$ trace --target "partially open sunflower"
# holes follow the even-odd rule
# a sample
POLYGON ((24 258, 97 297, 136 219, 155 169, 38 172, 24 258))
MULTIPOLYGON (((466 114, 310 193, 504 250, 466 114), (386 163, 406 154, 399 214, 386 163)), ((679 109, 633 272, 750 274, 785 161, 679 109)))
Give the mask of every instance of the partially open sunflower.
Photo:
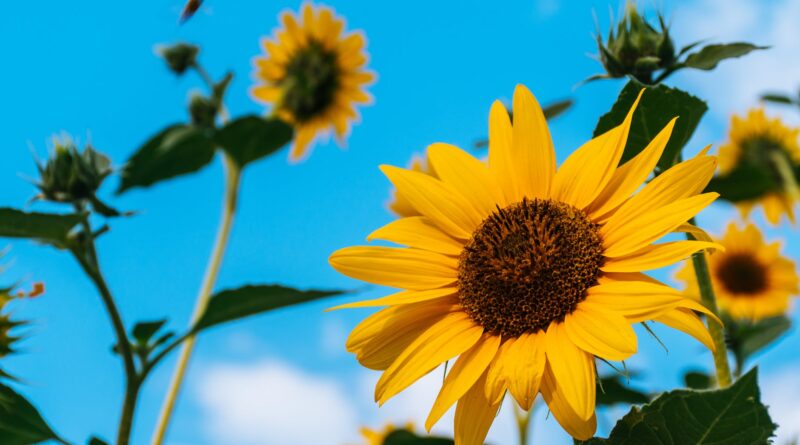
MULTIPOLYGON (((766 243, 761 233, 755 225, 748 224, 742 228, 731 222, 719 242, 725 248, 724 252, 718 252, 708 256, 708 261, 718 305, 721 311, 725 312, 735 319, 753 321, 784 314, 788 311, 791 297, 800 294, 798 287, 798 276, 794 262, 780 253, 780 242, 766 243)), ((699 292, 692 264, 687 262, 677 275, 687 285, 687 294, 697 297, 699 292)))
POLYGON ((341 307, 389 306, 364 320, 352 331, 346 346, 366 368, 384 371, 374 391, 380 405, 444 362, 456 358, 425 424, 428 429, 456 402, 455 437, 457 445, 481 445, 507 391, 523 409, 529 409, 540 392, 553 415, 569 434, 583 440, 595 433, 596 358, 622 361, 637 351, 637 338, 631 325, 651 319, 683 331, 714 348, 707 329, 694 310, 712 316, 702 305, 640 272, 676 263, 697 251, 718 246, 709 241, 677 241, 653 244, 666 234, 682 230, 695 230, 685 222, 717 198, 715 193, 701 193, 713 174, 717 160, 705 152, 661 174, 639 190, 662 154, 675 122, 670 122, 640 154, 618 168, 629 131, 633 109, 621 125, 583 145, 557 169, 555 153, 542 110, 529 90, 520 85, 513 96, 514 124, 499 100, 490 110, 488 165, 450 144, 433 144, 427 154, 437 176, 384 165, 381 170, 421 216, 403 217, 375 231, 367 238, 385 240, 409 247, 364 246, 344 248, 332 254, 329 261, 340 273, 369 282, 403 289, 397 294, 341 307))
POLYGON ((295 126, 295 137, 290 156, 291 160, 297 161, 307 156, 313 140, 319 134, 335 133, 339 145, 343 145, 351 124, 360 118, 355 105, 371 103, 371 97, 365 90, 365 86, 375 79, 374 73, 364 70, 368 59, 365 50, 366 40, 362 32, 343 33, 345 25, 344 20, 335 16, 332 10, 326 7, 315 7, 306 2, 297 17, 288 11, 282 15, 283 29, 277 30, 273 39, 264 39, 263 45, 267 54, 255 59, 256 76, 262 83, 252 88, 252 94, 257 100, 273 106, 273 112, 295 126))

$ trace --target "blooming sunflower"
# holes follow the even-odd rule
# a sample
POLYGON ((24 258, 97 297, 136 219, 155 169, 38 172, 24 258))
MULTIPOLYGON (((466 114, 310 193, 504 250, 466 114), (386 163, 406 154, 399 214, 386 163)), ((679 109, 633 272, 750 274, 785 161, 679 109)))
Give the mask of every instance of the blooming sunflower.
POLYGON ((595 433, 596 358, 623 361, 638 350, 632 324, 650 319, 684 331, 713 349, 709 332, 694 310, 711 315, 702 305, 641 272, 675 263, 695 252, 718 246, 707 241, 654 242, 672 231, 696 230, 685 222, 717 198, 715 193, 701 193, 713 175, 717 161, 704 150, 697 157, 672 167, 639 189, 659 160, 675 124, 673 119, 640 154, 618 168, 630 127, 633 108, 621 125, 583 145, 556 170, 556 157, 542 109, 528 89, 518 85, 513 98, 514 124, 500 101, 494 102, 489 115, 489 156, 487 165, 451 144, 432 144, 427 155, 439 178, 410 170, 382 165, 383 172, 420 215, 400 218, 368 236, 409 247, 360 246, 341 249, 330 256, 330 263, 337 271, 354 278, 403 290, 390 296, 340 307, 388 306, 359 323, 347 340, 347 347, 365 367, 384 371, 376 387, 375 398, 381 405, 442 363, 458 357, 448 373, 425 425, 429 429, 456 401, 455 438, 458 445, 482 444, 507 390, 526 411, 540 392, 554 417, 574 437, 585 440, 595 433))
MULTIPOLYGON (((727 174, 744 164, 776 172, 774 156, 783 156, 793 167, 800 165, 800 144, 798 140, 800 129, 787 127, 779 118, 768 118, 760 107, 749 111, 745 117, 733 115, 727 143, 721 146, 719 152, 719 169, 722 174, 727 174)), ((737 204, 743 216, 747 217, 755 206, 761 205, 768 221, 773 225, 777 225, 784 213, 792 223, 795 219, 793 206, 795 200, 789 192, 772 192, 755 201, 746 201, 737 204)), ((783 184, 782 178, 778 175, 776 182, 783 184)))
POLYGON ((252 95, 261 102, 272 105, 274 113, 295 126, 295 138, 289 158, 297 162, 307 155, 314 139, 319 133, 328 134, 333 131, 341 147, 352 123, 360 118, 355 105, 371 103, 372 98, 363 88, 374 80, 374 74, 365 70, 367 59, 365 51, 366 40, 362 32, 343 33, 345 25, 344 19, 335 16, 332 9, 304 4, 300 13, 296 16, 289 12, 282 14, 283 28, 276 31, 274 37, 263 41, 266 54, 255 59, 256 77, 262 83, 252 88, 252 95))
MULTIPOLYGON (((401 217, 422 216, 413 206, 410 202, 395 189, 392 192, 392 196, 388 206, 392 212, 401 217)), ((425 156, 414 155, 411 160, 409 167, 410 170, 423 173, 433 177, 438 178, 429 161, 425 156)))
MULTIPOLYGON (((791 297, 798 294, 798 276, 794 262, 780 254, 780 242, 766 243, 760 231, 751 223, 740 229, 735 223, 730 223, 719 243, 725 248, 724 252, 719 252, 707 256, 717 301, 721 311, 725 312, 735 319, 754 321, 783 314, 788 310, 791 297)), ((677 274, 678 278, 686 283, 688 295, 698 296, 699 292, 692 264, 688 261, 677 274)))

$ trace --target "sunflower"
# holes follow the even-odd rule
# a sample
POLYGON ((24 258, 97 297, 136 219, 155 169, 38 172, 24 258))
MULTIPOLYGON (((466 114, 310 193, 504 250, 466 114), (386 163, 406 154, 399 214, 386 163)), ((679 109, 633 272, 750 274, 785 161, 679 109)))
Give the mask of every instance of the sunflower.
MULTIPOLYGON (((400 217, 422 216, 403 195, 398 193, 396 189, 392 191, 392 196, 388 206, 391 211, 400 217)), ((438 178, 429 161, 425 156, 414 155, 412 158, 408 168, 413 171, 419 172, 438 178)))
POLYGON ((585 440, 595 433, 596 358, 622 361, 638 351, 632 324, 653 320, 688 333, 713 349, 711 337, 695 310, 717 318, 696 301, 642 273, 677 262, 696 252, 718 246, 708 241, 680 241, 652 244, 672 231, 697 230, 685 222, 716 199, 717 193, 702 193, 716 168, 716 160, 705 151, 659 175, 638 191, 659 160, 675 124, 672 120, 639 155, 617 168, 627 140, 633 108, 621 125, 583 145, 556 170, 555 154, 542 109, 528 89, 518 85, 513 98, 514 124, 499 100, 490 108, 488 165, 451 144, 433 144, 426 153, 439 178, 389 165, 380 167, 400 193, 420 215, 393 221, 368 236, 409 247, 359 246, 334 251, 329 260, 334 269, 353 278, 402 289, 398 294, 340 307, 388 306, 359 323, 347 340, 347 347, 366 368, 383 371, 374 395, 381 405, 441 364, 458 357, 446 377, 425 425, 428 431, 455 402, 455 438, 458 445, 482 444, 507 390, 522 408, 528 410, 540 392, 554 417, 574 437, 585 440))
MULTIPOLYGON (((779 242, 766 243, 760 231, 751 223, 740 229, 735 223, 730 223, 719 243, 725 248, 724 252, 719 252, 707 256, 718 304, 721 310, 735 319, 757 321, 761 319, 785 314, 788 310, 791 297, 798 294, 798 276, 795 263, 779 253, 781 246, 779 242)), ((677 278, 686 283, 686 293, 696 297, 699 293, 692 264, 688 262, 677 274, 677 278)))
POLYGON ((363 88, 375 79, 374 73, 364 70, 368 59, 365 50, 366 40, 362 32, 343 33, 345 20, 335 16, 331 9, 304 4, 300 13, 296 16, 289 12, 282 14, 283 28, 276 31, 274 37, 263 41, 266 54, 255 59, 256 76, 260 83, 250 91, 256 100, 271 105, 275 114, 295 126, 295 137, 290 156, 290 160, 297 161, 306 156, 315 137, 321 133, 326 135, 333 131, 339 145, 343 145, 351 123, 360 119, 355 105, 371 103, 372 98, 363 88))
MULTIPOLYGON (((719 156, 719 167, 722 174, 730 173, 738 167, 744 165, 776 172, 774 156, 781 156, 796 169, 800 162, 800 144, 798 140, 800 129, 787 127, 779 118, 768 118, 760 107, 749 111, 745 117, 733 115, 727 143, 720 147, 719 156)), ((792 223, 795 219, 793 207, 795 200, 789 192, 772 192, 757 200, 745 201, 737 204, 743 217, 747 217, 755 206, 761 205, 767 220, 773 225, 777 225, 784 213, 792 223)), ((783 179, 776 174, 776 183, 784 184, 783 179)))
POLYGON ((399 429, 404 429, 408 431, 413 431, 413 424, 408 423, 401 428, 399 428, 393 424, 389 423, 384 426, 380 431, 365 427, 361 428, 360 432, 365 441, 365 445, 383 445, 386 438, 393 432, 399 429))

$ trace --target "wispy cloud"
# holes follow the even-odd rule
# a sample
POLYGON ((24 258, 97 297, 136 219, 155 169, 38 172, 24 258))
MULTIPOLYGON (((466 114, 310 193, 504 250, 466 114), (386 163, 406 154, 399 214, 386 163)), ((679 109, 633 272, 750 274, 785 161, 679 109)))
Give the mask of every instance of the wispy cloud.
POLYGON ((797 398, 800 393, 800 365, 786 367, 776 372, 763 374, 761 378, 762 394, 762 402, 769 406, 769 411, 773 421, 779 425, 776 443, 788 443, 792 440, 800 437, 800 406, 797 402, 797 398))

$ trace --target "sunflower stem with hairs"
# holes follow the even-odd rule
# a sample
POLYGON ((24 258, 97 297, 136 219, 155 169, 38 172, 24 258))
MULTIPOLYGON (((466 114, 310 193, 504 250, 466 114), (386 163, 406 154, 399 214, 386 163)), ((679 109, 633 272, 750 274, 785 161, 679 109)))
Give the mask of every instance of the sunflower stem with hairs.
POLYGON ((533 411, 532 409, 528 410, 524 410, 514 403, 514 413, 518 431, 519 445, 528 445, 530 437, 530 422, 533 411))

